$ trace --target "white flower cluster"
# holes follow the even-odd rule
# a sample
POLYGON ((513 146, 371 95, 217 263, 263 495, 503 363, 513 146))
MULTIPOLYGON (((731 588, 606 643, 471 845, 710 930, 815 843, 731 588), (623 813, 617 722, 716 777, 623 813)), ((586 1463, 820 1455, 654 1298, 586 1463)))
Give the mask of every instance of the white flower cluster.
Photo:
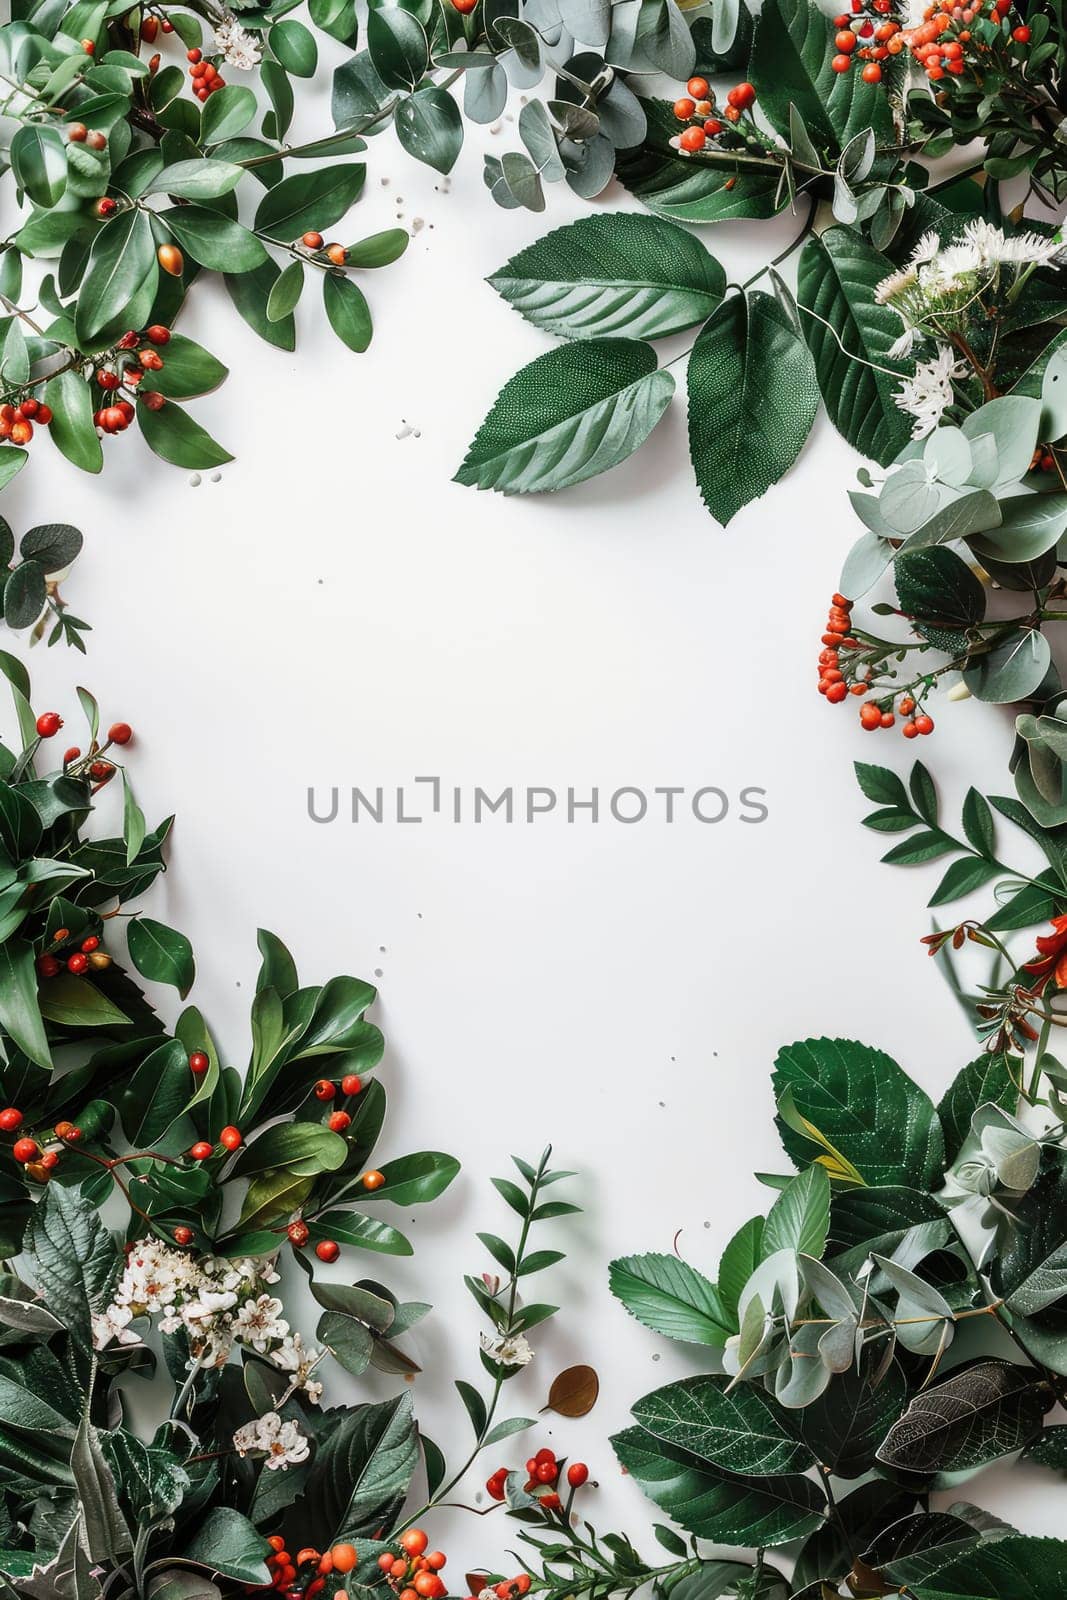
POLYGON ((917 362, 912 377, 904 381, 893 397, 895 404, 914 418, 912 437, 916 439, 924 438, 938 426, 945 411, 954 401, 952 382, 967 375, 967 364, 959 361, 949 346, 939 345, 933 359, 917 362))
POLYGON ((310 1443, 295 1421, 283 1421, 278 1412, 268 1412, 261 1417, 237 1429, 233 1436, 234 1447, 242 1457, 252 1453, 261 1453, 265 1456, 264 1467, 268 1470, 285 1470, 291 1465, 300 1464, 309 1457, 310 1443))
POLYGON ((534 1352, 525 1336, 521 1334, 493 1337, 483 1333, 480 1336, 481 1348, 488 1358, 506 1367, 519 1367, 528 1365, 533 1358, 534 1352))
POLYGON ((226 63, 241 70, 252 70, 261 60, 262 51, 258 37, 239 22, 232 12, 227 11, 214 29, 215 49, 222 54, 226 63))
POLYGON ((900 316, 905 329, 888 354, 896 360, 909 354, 918 336, 936 337, 949 323, 962 317, 982 290, 996 283, 1004 270, 1030 269, 1057 261, 1064 253, 1063 241, 1029 231, 1011 235, 983 219, 972 219, 957 242, 942 246, 936 232, 927 232, 918 242, 907 265, 883 280, 874 291, 877 303, 891 306, 900 316))
POLYGON ((156 1239, 146 1238, 129 1246, 126 1265, 110 1305, 92 1319, 94 1348, 104 1350, 114 1339, 122 1344, 139 1343, 139 1336, 129 1325, 137 1318, 158 1316, 160 1332, 172 1334, 185 1329, 193 1362, 205 1367, 224 1365, 235 1345, 243 1346, 267 1357, 280 1370, 293 1374, 294 1388, 301 1389, 314 1403, 322 1394, 322 1385, 309 1376, 319 1357, 304 1347, 300 1333, 291 1333, 281 1300, 267 1290, 280 1279, 272 1258, 226 1260, 179 1251, 156 1239))

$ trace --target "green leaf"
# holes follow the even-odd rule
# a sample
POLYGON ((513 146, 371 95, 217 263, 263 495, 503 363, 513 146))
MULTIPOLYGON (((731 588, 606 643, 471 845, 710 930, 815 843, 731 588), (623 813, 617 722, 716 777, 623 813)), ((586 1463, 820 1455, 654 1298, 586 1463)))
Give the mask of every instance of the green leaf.
POLYGON ((721 1349, 735 1329, 714 1284, 687 1263, 673 1256, 657 1254, 646 1254, 616 1259, 611 1264, 608 1277, 611 1291, 638 1321, 667 1337, 721 1349))
POLYGON ((146 1148, 161 1140, 173 1124, 187 1109, 197 1087, 188 1065, 188 1052, 180 1040, 172 1039, 162 1044, 148 1054, 134 1073, 122 1095, 120 1108, 123 1124, 131 1145, 136 1148, 146 1148))
POLYGON ((333 330, 347 347, 360 354, 368 348, 372 335, 372 324, 370 312, 365 296, 356 284, 340 274, 328 273, 323 277, 323 300, 328 319, 333 330))
POLYGON ((1048 1538, 1034 1538, 1013 1535, 983 1542, 951 1557, 947 1562, 928 1575, 907 1582, 909 1591, 918 1600, 1038 1600, 1067 1591, 1067 1542, 1048 1538))
POLYGON ((270 29, 267 36, 269 47, 283 67, 295 76, 309 78, 314 76, 318 60, 318 52, 314 37, 306 26, 298 20, 290 19, 275 23, 270 29))
POLYGON ((725 1248, 720 1262, 717 1288, 719 1297, 731 1323, 733 1332, 738 1331, 737 1314, 741 1293, 755 1269, 764 1257, 763 1242, 764 1218, 758 1215, 745 1223, 732 1237, 725 1248))
POLYGON ((266 192, 256 211, 255 228, 284 241, 293 240, 309 230, 321 231, 341 220, 358 198, 365 182, 366 168, 364 162, 335 165, 293 175, 266 192))
POLYGON ((76 371, 68 370, 49 379, 45 386, 44 399, 55 414, 49 430, 51 438, 63 455, 82 470, 95 473, 102 469, 103 461, 102 445, 95 428, 90 387, 76 371))
POLYGON ((79 1029, 95 1027, 107 1028, 122 1027, 131 1019, 89 980, 66 971, 62 971, 47 981, 38 994, 42 1017, 64 1026, 79 1029))
POLYGON ((94 1206, 73 1190, 50 1183, 41 1201, 34 1207, 26 1238, 26 1248, 33 1256, 36 1287, 51 1311, 66 1325, 74 1344, 87 1353, 92 1349, 91 1314, 102 1311, 109 1302, 121 1268, 121 1254, 116 1243, 100 1219, 94 1206))
POLYGON ((806 442, 820 401, 812 357, 777 302, 769 294, 732 295, 715 311, 693 347, 688 370, 689 437, 691 457, 701 495, 709 511, 724 525, 744 506, 761 495, 787 472, 806 442))
POLYGON ((667 1385, 641 1398, 632 1409, 636 1421, 652 1435, 738 1476, 765 1477, 806 1471, 816 1463, 810 1451, 791 1431, 779 1406, 755 1384, 744 1383, 731 1387, 731 1380, 724 1376, 703 1375, 667 1385))
POLYGON ((49 210, 58 204, 67 185, 67 146, 58 129, 47 124, 28 122, 19 126, 10 142, 9 160, 16 181, 34 205, 49 210))
POLYGON ((81 1531, 90 1560, 96 1563, 109 1563, 133 1549, 133 1540, 120 1506, 114 1478, 101 1446, 99 1435, 86 1416, 82 1418, 74 1443, 71 1461, 81 1515, 81 1531))
POLYGON ((388 1199, 401 1205, 429 1202, 437 1198, 451 1183, 460 1169, 460 1163, 452 1156, 439 1152, 423 1151, 384 1164, 380 1169, 387 1182, 366 1196, 368 1200, 388 1199))
POLYGON ((832 155, 857 134, 872 128, 883 143, 892 139, 892 122, 884 86, 866 84, 858 72, 835 73, 830 65, 832 56, 826 15, 809 0, 769 0, 757 14, 748 72, 756 89, 759 109, 784 139, 791 139, 790 107, 796 108, 808 133, 823 153, 832 155))
POLYGON ((304 284, 305 269, 302 260, 293 260, 275 280, 267 300, 266 315, 269 321, 276 322, 291 316, 300 298, 304 284))
POLYGON ((616 334, 632 338, 657 338, 706 321, 721 301, 725 290, 725 271, 693 234, 655 217, 621 213, 586 218, 552 231, 517 254, 487 281, 530 322, 547 332, 574 339, 616 334))
POLYGON ((265 247, 250 230, 218 211, 192 204, 159 213, 160 219, 192 259, 203 267, 225 273, 238 273, 256 269, 268 259, 265 247))
POLYGON ((648 121, 647 140, 631 149, 616 153, 616 175, 626 188, 651 211, 680 222, 706 223, 741 218, 769 218, 778 211, 779 171, 768 171, 764 161, 746 160, 744 153, 732 153, 717 162, 679 155, 668 144, 680 127, 668 102, 641 100, 648 121))
POLYGON ((410 242, 410 236, 403 227, 384 230, 348 247, 348 265, 353 268, 366 269, 383 267, 399 259, 405 252, 410 242))
POLYGON ((127 928, 127 942, 131 959, 140 974, 152 981, 168 984, 176 988, 181 998, 185 999, 195 979, 195 965, 191 943, 185 935, 157 921, 142 916, 131 919, 127 928))
POLYGON ((985 614, 985 591, 972 570, 954 551, 938 546, 927 549, 905 552, 898 557, 893 568, 893 576, 901 609, 922 626, 921 631, 928 632, 926 624, 935 624, 937 628, 964 630, 981 621, 985 614))
MULTIPOLYGON (((943 1138, 934 1108, 927 1095, 886 1054, 854 1041, 818 1039, 800 1042, 783 1048, 776 1059, 773 1080, 778 1100, 789 1090, 796 1112, 855 1167, 868 1185, 902 1184, 925 1189, 938 1182, 944 1166, 943 1138)), ((816 1151, 816 1142, 799 1133, 779 1116, 778 1123, 785 1150, 798 1165, 808 1165, 816 1151)))
POLYGON ((151 388, 171 399, 184 400, 204 394, 216 388, 228 374, 228 370, 214 355, 192 340, 174 332, 166 346, 164 369, 151 374, 151 388))
POLYGON ((877 1453, 878 1460, 893 1469, 910 1473, 933 1474, 972 1472, 1001 1457, 1021 1449, 1036 1437, 1053 1396, 1044 1378, 1027 1368, 997 1360, 980 1360, 953 1372, 949 1378, 916 1394, 903 1416, 893 1425, 877 1453))
POLYGON ((182 1550, 173 1552, 183 1560, 240 1583, 247 1583, 258 1587, 270 1585, 271 1575, 265 1563, 271 1549, 266 1540, 244 1516, 229 1507, 214 1507, 198 1520, 190 1540, 182 1550))
POLYGON ((419 20, 404 9, 371 9, 367 22, 367 44, 372 63, 382 81, 388 88, 396 90, 415 90, 429 63, 429 50, 426 34, 419 20))
POLYGON ((22 562, 8 577, 3 589, 3 604, 4 620, 10 628, 19 629, 31 626, 44 610, 47 598, 46 580, 44 570, 38 562, 30 560, 22 562))
POLYGON ((832 1383, 814 1402, 790 1414, 795 1427, 818 1461, 832 1469, 836 1476, 850 1479, 859 1477, 873 1469, 875 1453, 891 1425, 896 1422, 907 1402, 908 1388, 901 1366, 895 1360, 876 1384, 854 1370, 835 1375, 832 1383))
POLYGON ((409 1389, 392 1400, 349 1408, 317 1451, 302 1499, 292 1511, 293 1538, 308 1537, 321 1549, 338 1539, 368 1538, 391 1526, 405 1499, 418 1461, 417 1434, 412 1414, 412 1397, 409 1389))
MULTIPOLYGON (((253 273, 227 275, 225 279, 227 290, 239 313, 253 330, 267 342, 280 349, 291 351, 295 348, 296 338, 295 320, 291 314, 276 321, 267 316, 270 296, 282 270, 269 258, 253 273)), ((206 104, 210 104, 217 96, 213 93, 206 104)))
POLYGON ((254 92, 246 86, 229 85, 213 92, 203 104, 200 113, 200 143, 207 145, 221 143, 242 133, 248 126, 256 114, 257 104, 254 92))
POLYGON ((39 1007, 33 947, 21 939, 9 939, 0 944, 0 1025, 24 1054, 39 1065, 51 1068, 51 1057, 39 1007))
POLYGON ((568 487, 617 465, 643 443, 661 417, 673 393, 674 381, 669 372, 657 369, 655 354, 646 344, 617 338, 576 342, 547 352, 519 371, 501 391, 475 437, 455 480, 463 484, 510 493, 548 492, 568 487))
POLYGON ((163 194, 189 200, 207 200, 216 199, 233 191, 245 170, 236 164, 215 158, 195 158, 166 165, 157 175, 146 192, 150 194, 163 194))
POLYGON ((278 1169, 286 1169, 294 1176, 313 1177, 327 1171, 336 1171, 345 1161, 348 1147, 344 1139, 321 1123, 289 1122, 274 1124, 242 1149, 234 1169, 239 1176, 246 1177, 278 1169))
POLYGON ((393 1255, 404 1256, 414 1253, 410 1241, 392 1225, 350 1210, 340 1210, 327 1213, 317 1218, 311 1229, 312 1240, 330 1238, 342 1245, 393 1255))
POLYGON ((463 123, 459 108, 452 96, 442 87, 429 84, 397 104, 394 114, 394 122, 399 142, 409 155, 439 172, 446 174, 452 170, 463 144, 463 123))
POLYGON ((972 656, 963 673, 963 680, 976 698, 996 704, 1004 704, 1025 699, 1035 692, 1044 679, 1051 663, 1051 648, 1045 634, 1035 628, 1018 628, 1009 633, 987 653, 972 656))
POLYGON ((169 399, 160 410, 151 410, 140 397, 137 403, 137 418, 142 434, 152 450, 163 459, 174 465, 193 470, 203 470, 224 464, 234 459, 186 411, 169 399))
POLYGON ((884 466, 893 461, 910 436, 910 420, 893 401, 898 383, 885 369, 890 349, 901 333, 900 317, 889 307, 877 304, 873 295, 878 283, 893 270, 892 263, 852 230, 835 226, 805 243, 799 260, 798 295, 803 331, 813 355, 822 396, 835 426, 855 448, 884 466))
POLYGON ((780 1250, 790 1250, 820 1259, 825 1249, 830 1217, 830 1182, 824 1168, 814 1163, 785 1186, 768 1215, 762 1235, 763 1256, 769 1256, 780 1250))
POLYGON ((631 1428, 611 1438, 620 1463, 661 1510, 692 1533, 719 1544, 774 1547, 810 1533, 823 1519, 824 1500, 816 1484, 800 1474, 746 1481, 655 1438, 641 1428, 631 1428))

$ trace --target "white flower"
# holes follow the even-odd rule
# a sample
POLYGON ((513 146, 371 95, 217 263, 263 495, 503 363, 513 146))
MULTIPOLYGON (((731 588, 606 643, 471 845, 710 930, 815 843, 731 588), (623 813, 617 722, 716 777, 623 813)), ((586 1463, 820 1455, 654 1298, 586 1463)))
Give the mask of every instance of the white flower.
POLYGON ((241 24, 231 13, 227 13, 215 29, 215 49, 221 52, 226 63, 241 70, 252 70, 260 61, 262 52, 258 38, 241 24))
POLYGON ((912 437, 918 439, 923 438, 935 429, 940 422, 944 412, 954 399, 952 380, 966 375, 966 367, 957 362, 954 353, 948 346, 939 345, 937 355, 930 360, 917 362, 913 377, 904 381, 900 389, 893 396, 895 404, 914 418, 912 437))
POLYGON ((316 1352, 304 1348, 301 1333, 284 1337, 283 1343, 271 1352, 270 1359, 280 1370, 295 1373, 296 1387, 303 1390, 312 1402, 318 1402, 323 1391, 323 1384, 309 1375, 320 1358, 316 1352))
POLYGON ((979 253, 983 267, 994 269, 1002 265, 1043 265, 1055 260, 1063 250, 1062 242, 1030 231, 1008 236, 999 228, 982 219, 973 219, 964 229, 964 236, 979 253))
POLYGON ((912 253, 912 262, 917 264, 930 262, 940 249, 940 240, 935 230, 928 230, 919 240, 912 253))
POLYGON ((103 1352, 114 1339, 123 1345, 140 1343, 139 1335, 127 1326, 134 1316, 128 1307, 112 1304, 103 1313, 93 1314, 91 1320, 93 1349, 103 1352))
POLYGON ((242 1457, 253 1452, 262 1452, 265 1457, 265 1469, 270 1470, 285 1470, 291 1465, 300 1464, 308 1458, 310 1451, 309 1441, 294 1421, 283 1421, 278 1412, 270 1412, 236 1430, 233 1436, 234 1447, 242 1457))
POLYGON ((887 304, 916 285, 918 276, 915 266, 910 265, 884 278, 875 288, 874 297, 877 304, 887 304))
POLYGON ((484 1333, 480 1335, 481 1348, 490 1359, 502 1365, 511 1367, 526 1366, 533 1358, 534 1352, 524 1335, 516 1334, 506 1337, 500 1336, 493 1338, 484 1333))
POLYGON ((281 1316, 283 1305, 277 1297, 262 1293, 256 1297, 246 1300, 235 1313, 231 1321, 234 1338, 263 1353, 275 1341, 283 1339, 289 1333, 289 1324, 281 1316))

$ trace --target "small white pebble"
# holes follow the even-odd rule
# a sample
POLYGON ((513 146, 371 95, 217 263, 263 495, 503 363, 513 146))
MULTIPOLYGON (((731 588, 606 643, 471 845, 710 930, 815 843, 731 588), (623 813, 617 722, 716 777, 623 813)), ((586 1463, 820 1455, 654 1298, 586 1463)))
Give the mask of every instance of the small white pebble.
POLYGON ((221 472, 216 471, 211 474, 210 481, 213 483, 217 483, 221 481, 221 472))
POLYGON ((380 180, 380 182, 383 187, 389 185, 391 181, 390 177, 383 176, 380 180))
POLYGON ((495 135, 501 132, 502 124, 499 120, 489 127, 490 134, 495 135))
POLYGON ((411 231, 413 235, 418 233, 425 225, 424 219, 420 217, 414 217, 412 220, 411 231))
POLYGON ((189 480, 190 486, 194 487, 200 487, 202 480, 199 473, 193 473, 189 480))
POLYGON ((413 430, 410 424, 405 423, 401 429, 397 432, 395 436, 397 440, 400 440, 410 436, 413 430))

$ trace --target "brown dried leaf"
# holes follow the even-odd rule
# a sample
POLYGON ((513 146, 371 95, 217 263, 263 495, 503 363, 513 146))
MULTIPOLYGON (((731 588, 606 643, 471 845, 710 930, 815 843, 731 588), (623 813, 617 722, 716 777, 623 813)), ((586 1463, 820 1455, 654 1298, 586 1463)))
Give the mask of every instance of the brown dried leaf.
POLYGON ((584 1416, 591 1411, 599 1396, 599 1376, 591 1366, 579 1364, 571 1367, 560 1373, 552 1383, 546 1404, 541 1410, 552 1410, 565 1417, 576 1418, 584 1416))

